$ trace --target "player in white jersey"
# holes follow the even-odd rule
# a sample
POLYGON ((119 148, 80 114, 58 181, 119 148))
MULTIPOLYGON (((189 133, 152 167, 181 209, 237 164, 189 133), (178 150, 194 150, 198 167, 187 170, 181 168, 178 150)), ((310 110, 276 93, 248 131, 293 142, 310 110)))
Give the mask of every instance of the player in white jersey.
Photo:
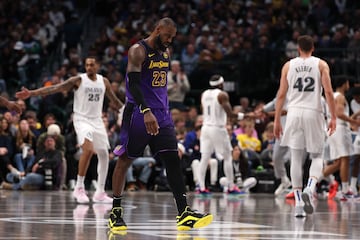
POLYGON ((200 147, 201 157, 198 175, 200 188, 199 190, 200 194, 208 194, 209 192, 205 186, 205 178, 209 160, 214 152, 218 158, 222 158, 224 162, 224 173, 229 182, 228 193, 235 194, 241 192, 234 183, 234 179, 232 161, 232 156, 231 154, 232 148, 229 136, 226 128, 227 118, 237 118, 240 120, 244 118, 245 114, 241 113, 236 114, 232 112, 232 109, 227 92, 223 91, 223 86, 224 78, 219 75, 213 75, 210 79, 209 83, 212 88, 204 91, 201 97, 201 103, 203 114, 203 123, 200 138, 200 147))
POLYGON ((86 73, 72 77, 59 84, 32 90, 23 87, 22 90, 16 93, 17 98, 25 99, 34 96, 43 96, 59 92, 75 90, 74 96, 73 117, 75 130, 77 135, 78 141, 82 148, 82 154, 79 161, 77 181, 73 194, 78 203, 86 203, 90 201, 86 194, 84 184, 85 176, 92 156, 95 152, 98 157, 98 182, 96 191, 92 198, 94 202, 112 203, 112 198, 108 197, 105 192, 105 183, 108 170, 109 152, 108 153, 109 145, 108 138, 102 116, 102 111, 104 98, 105 94, 110 100, 110 105, 117 109, 122 109, 123 103, 117 98, 112 90, 109 80, 101 75, 97 74, 100 66, 95 57, 86 57, 85 64, 86 73))
POLYGON ((350 128, 350 124, 355 126, 359 126, 360 120, 353 119, 350 115, 350 111, 348 103, 345 97, 345 93, 349 88, 349 80, 344 77, 340 77, 335 80, 334 86, 336 90, 334 96, 336 106, 337 126, 336 125, 337 131, 333 135, 328 138, 328 141, 330 149, 330 158, 335 161, 333 164, 329 165, 325 168, 323 172, 324 176, 331 174, 340 169, 340 176, 342 188, 342 194, 340 197, 341 200, 345 200, 353 195, 349 187, 350 156, 353 154, 352 137, 350 128))
POLYGON ((290 147, 291 157, 291 165, 290 174, 295 197, 295 217, 303 217, 313 212, 312 197, 315 190, 316 184, 322 172, 323 163, 322 156, 325 134, 323 130, 324 124, 324 120, 323 111, 321 103, 322 90, 324 89, 331 116, 329 124, 329 135, 333 134, 336 128, 336 119, 334 98, 331 83, 329 65, 323 60, 312 56, 314 49, 314 43, 311 36, 305 35, 298 38, 298 45, 299 57, 294 58, 285 63, 281 72, 280 86, 277 95, 274 125, 274 134, 278 139, 282 134, 281 145, 290 147), (305 153, 309 152, 312 160, 307 187, 302 192, 303 186, 303 161, 305 153), (281 123, 281 114, 286 98, 288 101, 288 109, 286 122, 283 133, 281 123))

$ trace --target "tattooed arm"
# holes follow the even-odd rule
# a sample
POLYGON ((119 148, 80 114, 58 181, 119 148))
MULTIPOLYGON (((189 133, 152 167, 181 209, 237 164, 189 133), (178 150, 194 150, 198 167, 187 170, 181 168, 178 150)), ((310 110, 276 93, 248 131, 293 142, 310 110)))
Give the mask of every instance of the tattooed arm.
POLYGON ((76 76, 70 78, 63 82, 55 85, 45 87, 37 88, 39 89, 30 90, 24 87, 18 92, 14 95, 18 98, 22 99, 26 99, 33 96, 44 96, 53 94, 59 92, 67 92, 79 86, 81 82, 81 80, 80 76, 76 76))
POLYGON ((16 103, 14 101, 10 101, 7 99, 1 96, 0 97, 0 105, 3 106, 4 106, 10 110, 15 111, 18 113, 21 113, 22 111, 21 107, 16 103))

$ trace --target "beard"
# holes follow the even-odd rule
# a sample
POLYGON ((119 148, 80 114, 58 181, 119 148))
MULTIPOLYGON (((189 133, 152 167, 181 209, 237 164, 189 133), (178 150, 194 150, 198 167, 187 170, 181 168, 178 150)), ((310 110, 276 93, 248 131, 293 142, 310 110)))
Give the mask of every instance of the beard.
POLYGON ((157 48, 163 52, 165 52, 167 48, 167 46, 163 44, 160 38, 160 35, 158 35, 155 40, 155 44, 157 48))

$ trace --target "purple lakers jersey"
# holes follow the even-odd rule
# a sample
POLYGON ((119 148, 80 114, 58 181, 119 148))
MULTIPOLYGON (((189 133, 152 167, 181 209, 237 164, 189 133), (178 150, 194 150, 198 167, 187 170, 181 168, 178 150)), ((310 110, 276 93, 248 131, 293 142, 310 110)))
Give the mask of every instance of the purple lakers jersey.
MULTIPOLYGON (((141 81, 140 86, 145 100, 149 107, 153 109, 168 109, 167 82, 167 73, 169 69, 170 61, 168 54, 165 52, 161 54, 157 51, 148 46, 144 40, 137 42, 144 47, 145 51, 145 59, 142 65, 141 77, 141 81)), ((136 104, 134 99, 129 90, 128 81, 128 77, 126 74, 126 93, 127 101, 131 103, 136 104)))

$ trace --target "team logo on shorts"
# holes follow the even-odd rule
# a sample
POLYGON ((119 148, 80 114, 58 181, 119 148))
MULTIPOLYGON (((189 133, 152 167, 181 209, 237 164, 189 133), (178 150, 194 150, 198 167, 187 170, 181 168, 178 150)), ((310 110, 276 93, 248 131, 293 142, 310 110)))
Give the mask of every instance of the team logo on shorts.
POLYGON ((118 156, 121 155, 121 150, 123 145, 118 145, 114 148, 113 153, 118 156))

